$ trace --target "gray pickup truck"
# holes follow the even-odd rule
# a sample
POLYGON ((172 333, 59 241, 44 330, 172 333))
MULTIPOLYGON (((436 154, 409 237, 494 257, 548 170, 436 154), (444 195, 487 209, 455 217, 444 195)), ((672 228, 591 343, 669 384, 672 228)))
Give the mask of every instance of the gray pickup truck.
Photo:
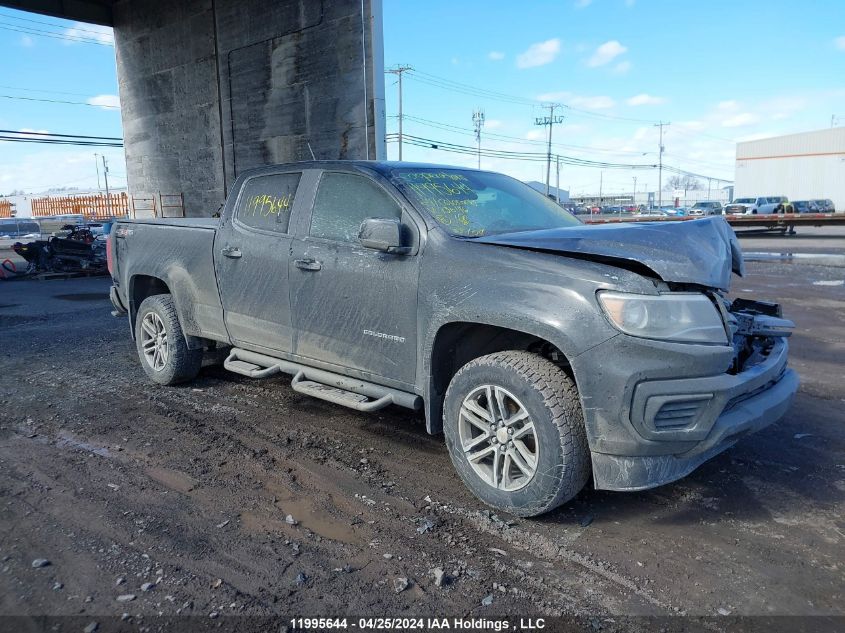
POLYGON ((733 232, 721 216, 680 222, 588 226, 530 187, 502 174, 425 164, 348 161, 269 166, 243 173, 236 181, 219 219, 120 220, 111 233, 108 251, 115 314, 127 314, 144 372, 164 386, 195 378, 205 357, 219 357, 229 371, 255 378, 290 373, 295 391, 365 412, 391 405, 424 410, 428 433, 443 433, 452 461, 465 484, 485 503, 524 517, 544 513, 574 497, 592 477, 596 489, 641 490, 677 480, 745 436, 782 418, 797 391, 798 377, 787 365, 787 338, 792 328, 776 304, 727 297, 732 273, 743 274, 742 254, 733 232))

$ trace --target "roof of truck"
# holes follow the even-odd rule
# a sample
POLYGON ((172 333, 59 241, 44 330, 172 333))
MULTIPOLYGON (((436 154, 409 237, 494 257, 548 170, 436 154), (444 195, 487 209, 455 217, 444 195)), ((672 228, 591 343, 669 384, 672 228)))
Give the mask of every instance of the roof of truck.
POLYGON ((350 160, 317 160, 315 161, 302 161, 270 165, 266 165, 241 172, 243 174, 264 170, 275 167, 289 168, 293 167, 300 168, 355 167, 368 168, 383 174, 397 168, 410 169, 455 169, 477 171, 471 168, 449 165, 427 163, 396 161, 350 160))

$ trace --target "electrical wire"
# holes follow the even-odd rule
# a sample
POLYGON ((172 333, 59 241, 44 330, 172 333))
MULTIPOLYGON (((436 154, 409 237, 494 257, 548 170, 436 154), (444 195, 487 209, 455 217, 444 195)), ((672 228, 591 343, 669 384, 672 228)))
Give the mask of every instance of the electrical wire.
POLYGON ((92 107, 112 109, 120 109, 120 106, 106 105, 101 105, 84 102, 80 102, 63 100, 43 99, 39 98, 0 94, 0 98, 14 99, 28 101, 63 104, 82 105, 92 107))
POLYGON ((113 43, 97 40, 85 38, 79 38, 48 31, 44 31, 27 27, 21 27, 15 24, 8 25, 8 23, 0 23, 0 29, 31 35, 81 43, 85 43, 109 46, 113 46, 113 43))
POLYGON ((22 137, 8 136, 0 135, 0 141, 9 142, 32 143, 54 145, 68 145, 81 146, 104 147, 123 147, 123 143, 72 140, 54 139, 20 138, 22 137))
POLYGON ((123 139, 119 137, 88 136, 42 132, 9 130, 0 129, 0 134, 17 134, 29 136, 41 136, 56 137, 80 139, 90 139, 116 141, 123 141, 123 139))
POLYGON ((0 18, 16 20, 26 22, 59 28, 71 28, 78 31, 88 32, 99 35, 106 34, 104 32, 77 26, 68 26, 59 23, 49 22, 42 20, 37 20, 29 18, 25 18, 6 13, 0 13, 0 18))

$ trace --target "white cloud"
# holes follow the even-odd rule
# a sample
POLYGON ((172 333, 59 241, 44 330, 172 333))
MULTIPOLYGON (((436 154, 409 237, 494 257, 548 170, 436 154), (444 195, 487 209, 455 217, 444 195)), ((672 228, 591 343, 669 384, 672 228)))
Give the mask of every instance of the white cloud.
POLYGON ((576 0, 575 5, 576 8, 584 8, 588 6, 592 3, 593 0, 576 0))
POLYGON ((632 65, 630 61, 625 60, 619 63, 614 66, 613 71, 616 74, 623 74, 629 71, 632 65))
POLYGON ((505 53, 498 51, 490 51, 488 54, 488 58, 491 60, 495 61, 499 61, 505 58, 505 53))
POLYGON ((87 103, 91 105, 97 106, 108 109, 119 108, 120 106, 119 97, 116 95, 98 95, 88 99, 87 103))
POLYGON ((538 129, 534 130, 529 130, 525 135, 525 139, 535 141, 538 140, 542 140, 546 137, 546 133, 538 129))
MULTIPOLYGON (((65 37, 81 39, 94 40, 104 44, 114 45, 113 31, 111 27, 101 26, 80 22, 76 22, 63 33, 65 37)), ((69 44, 79 43, 70 39, 65 41, 69 44)))
POLYGON ((834 39, 834 45, 838 50, 845 51, 845 35, 838 37, 834 39))
POLYGON ((722 126, 729 128, 740 127, 754 124, 760 121, 760 117, 754 113, 744 112, 732 116, 722 121, 722 126))
POLYGON ((633 7, 635 4, 635 0, 625 0, 625 6, 631 8, 629 7, 633 7))
POLYGON ((725 101, 720 101, 717 105, 717 109, 724 112, 728 112, 735 111, 739 109, 739 103, 733 100, 727 100, 725 101))
POLYGON ((537 100, 545 102, 557 102, 579 108, 588 109, 608 109, 615 106, 615 102, 611 97, 602 95, 594 96, 579 95, 566 91, 560 91, 556 92, 546 93, 537 96, 537 100))
POLYGON ((600 45, 589 59, 586 64, 591 67, 598 67, 608 64, 620 55, 625 53, 628 49, 616 40, 610 40, 600 45))
POLYGON ((29 48, 30 47, 34 46, 34 41, 31 37, 27 35, 22 35, 20 41, 21 46, 29 48))
POLYGON ((48 130, 44 129, 21 128, 19 131, 21 133, 28 133, 45 134, 49 134, 48 130))
POLYGON ((615 101, 611 98, 607 96, 575 96, 568 102, 572 106, 591 110, 606 109, 614 107, 615 101))
POLYGON ((642 93, 631 97, 626 100, 626 103, 630 106, 658 105, 666 102, 665 98, 650 95, 646 93, 642 93))
POLYGON ((496 119, 486 119, 484 125, 484 129, 497 129, 503 127, 503 121, 496 119))
POLYGON ((545 65, 553 61, 559 53, 561 44, 559 39, 555 38, 533 44, 524 52, 517 56, 517 61, 516 63, 518 68, 530 68, 545 65))

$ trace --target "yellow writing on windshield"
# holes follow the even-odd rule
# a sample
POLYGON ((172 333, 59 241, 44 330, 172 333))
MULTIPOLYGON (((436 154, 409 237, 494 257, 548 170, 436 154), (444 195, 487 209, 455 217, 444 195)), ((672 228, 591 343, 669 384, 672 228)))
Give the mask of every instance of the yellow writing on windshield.
POLYGON ((443 172, 413 172, 400 175, 405 185, 418 199, 423 206, 433 215, 438 222, 446 226, 455 227, 460 233, 465 233, 471 222, 470 213, 473 207, 478 206, 477 195, 470 185, 469 181, 463 174, 443 172))

